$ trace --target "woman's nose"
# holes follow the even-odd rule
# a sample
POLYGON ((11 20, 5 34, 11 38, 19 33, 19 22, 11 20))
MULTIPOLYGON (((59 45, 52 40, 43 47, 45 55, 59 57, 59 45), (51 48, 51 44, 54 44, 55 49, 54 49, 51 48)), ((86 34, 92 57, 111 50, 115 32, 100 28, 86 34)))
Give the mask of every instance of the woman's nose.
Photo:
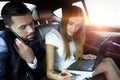
POLYGON ((74 24, 73 26, 72 24, 71 30, 74 31, 76 29, 74 24))

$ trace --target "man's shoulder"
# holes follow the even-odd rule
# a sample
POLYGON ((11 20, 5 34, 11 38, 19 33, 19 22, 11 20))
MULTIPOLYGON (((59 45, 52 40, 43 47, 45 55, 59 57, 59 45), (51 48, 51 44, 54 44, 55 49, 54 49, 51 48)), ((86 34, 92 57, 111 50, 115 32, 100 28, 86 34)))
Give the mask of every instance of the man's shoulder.
MULTIPOLYGON (((4 39, 5 35, 5 31, 0 31, 0 40, 4 41, 2 40, 6 40, 4 39)), ((0 42, 1 42, 2 41, 0 41, 0 42)))
POLYGON ((5 31, 0 31, 0 37, 4 35, 5 33, 5 31))
MULTIPOLYGON (((5 30, 1 30, 3 31, 0 31, 0 38, 5 40, 6 42, 7 35, 9 37, 10 36, 5 30)), ((9 41, 9 38, 8 39, 9 41)))
POLYGON ((10 44, 8 45, 11 45, 10 40, 11 42, 10 38, 11 38, 9 34, 10 33, 8 33, 4 30, 2 31, 0 31, 0 44, 1 42, 0 46, 6 45, 10 44))
POLYGON ((4 37, 5 36, 5 32, 4 31, 0 31, 0 53, 6 52, 5 53, 9 50, 8 49, 7 44, 4 37))

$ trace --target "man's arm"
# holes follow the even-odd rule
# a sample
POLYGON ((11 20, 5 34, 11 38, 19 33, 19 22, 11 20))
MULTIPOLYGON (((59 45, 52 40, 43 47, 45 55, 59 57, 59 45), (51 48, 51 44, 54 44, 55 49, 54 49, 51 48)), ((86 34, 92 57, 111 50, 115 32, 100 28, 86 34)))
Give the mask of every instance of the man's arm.
POLYGON ((33 63, 27 63, 30 68, 35 69, 36 69, 37 65, 37 58, 35 57, 33 61, 33 63))

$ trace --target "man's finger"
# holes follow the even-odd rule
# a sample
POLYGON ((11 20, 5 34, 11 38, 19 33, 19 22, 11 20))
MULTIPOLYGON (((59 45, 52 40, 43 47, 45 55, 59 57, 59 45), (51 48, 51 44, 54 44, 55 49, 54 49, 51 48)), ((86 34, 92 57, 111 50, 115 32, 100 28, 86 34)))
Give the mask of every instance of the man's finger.
POLYGON ((25 46, 26 46, 22 41, 17 38, 16 37, 15 42, 17 46, 17 47, 21 48, 25 46))

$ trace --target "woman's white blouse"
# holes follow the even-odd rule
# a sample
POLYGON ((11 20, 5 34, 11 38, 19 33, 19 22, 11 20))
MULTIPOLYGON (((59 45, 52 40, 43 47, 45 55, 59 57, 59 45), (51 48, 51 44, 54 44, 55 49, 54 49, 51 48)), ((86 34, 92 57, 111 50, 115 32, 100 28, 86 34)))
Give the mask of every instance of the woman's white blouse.
POLYGON ((75 60, 74 53, 76 49, 75 45, 73 41, 69 42, 70 52, 71 55, 70 58, 69 58, 65 60, 64 49, 64 47, 62 37, 59 32, 55 29, 52 29, 51 31, 46 34, 45 39, 45 44, 50 44, 57 47, 56 51, 55 52, 55 58, 54 69, 59 70, 65 69, 70 66, 74 61, 75 63, 75 60))

